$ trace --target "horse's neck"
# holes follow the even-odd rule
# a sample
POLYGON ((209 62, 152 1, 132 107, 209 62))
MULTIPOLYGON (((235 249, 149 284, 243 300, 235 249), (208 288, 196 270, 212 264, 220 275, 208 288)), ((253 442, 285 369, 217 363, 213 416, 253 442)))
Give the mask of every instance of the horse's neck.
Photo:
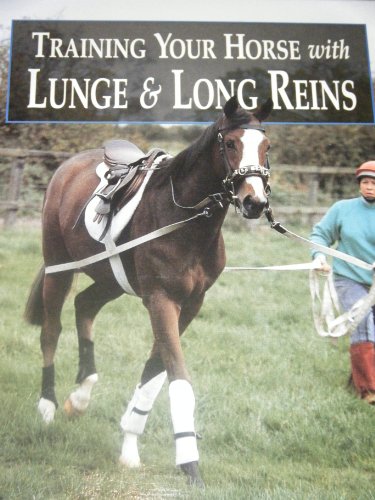
POLYGON ((198 154, 196 155, 196 159, 189 167, 184 169, 184 175, 178 177, 175 188, 175 192, 178 203, 184 206, 193 206, 212 194, 222 191, 221 183, 214 171, 212 155, 210 151, 203 150, 198 154))

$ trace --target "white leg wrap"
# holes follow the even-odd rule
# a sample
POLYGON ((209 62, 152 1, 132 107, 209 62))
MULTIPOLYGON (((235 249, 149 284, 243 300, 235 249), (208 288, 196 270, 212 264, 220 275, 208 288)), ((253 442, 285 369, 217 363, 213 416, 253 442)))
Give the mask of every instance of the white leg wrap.
POLYGON ((71 402, 74 409, 79 412, 84 412, 87 408, 90 401, 91 396, 91 392, 94 386, 98 380, 98 374, 93 374, 84 379, 80 385, 77 390, 70 394, 69 398, 71 402))
POLYGON ((188 381, 180 379, 181 380, 175 380, 170 383, 169 390, 171 413, 176 445, 176 465, 179 465, 199 460, 194 423, 194 419, 195 399, 192 387, 188 381))
POLYGON ((47 424, 51 423, 54 419, 56 408, 55 404, 51 401, 47 399, 43 398, 40 398, 38 405, 38 410, 42 417, 43 421, 47 424))
POLYGON ((138 385, 132 398, 128 405, 126 410, 121 420, 121 426, 124 432, 128 432, 133 434, 140 435, 143 433, 148 416, 149 413, 166 379, 166 372, 164 371, 156 376, 152 379, 142 386, 138 385))
POLYGON ((130 468, 139 467, 141 464, 138 449, 138 445, 137 440, 139 435, 143 433, 149 413, 166 379, 166 371, 159 374, 142 386, 138 385, 131 400, 128 404, 127 408, 121 420, 121 426, 125 434, 120 459, 120 463, 130 468))

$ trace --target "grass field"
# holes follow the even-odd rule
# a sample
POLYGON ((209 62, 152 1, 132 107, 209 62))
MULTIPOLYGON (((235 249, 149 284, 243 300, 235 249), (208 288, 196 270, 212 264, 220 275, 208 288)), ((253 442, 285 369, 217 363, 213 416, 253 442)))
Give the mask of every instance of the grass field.
MULTIPOLYGON (((40 388, 41 366, 38 329, 26 325, 22 319, 23 308, 31 282, 41 262, 39 230, 26 225, 12 231, 0 231, 0 434, 0 499, 162 499, 166 498, 207 499, 375 499, 375 409, 358 400, 346 387, 348 372, 347 338, 335 342, 319 338, 312 327, 307 272, 271 272, 253 271, 223 274, 208 294, 202 310, 183 338, 184 351, 193 380, 196 398, 196 426, 203 439, 199 443, 202 475, 206 484, 205 492, 187 488, 184 476, 174 467, 174 447, 166 386, 155 406, 139 444, 143 466, 140 470, 125 470, 117 463, 122 440, 119 420, 138 380, 151 345, 151 335, 146 311, 137 299, 123 297, 108 305, 99 315, 95 326, 96 355, 100 379, 87 414, 80 419, 68 420, 60 408, 53 424, 47 427, 40 422, 36 408, 40 388)), ((228 265, 272 265, 309 261, 308 249, 290 241, 261 224, 250 231, 244 222, 237 221, 235 228, 225 227, 228 265)), ((64 329, 56 358, 57 396, 61 405, 74 386, 77 363, 77 346, 73 314, 73 294, 86 285, 88 280, 80 275, 67 301, 63 316, 64 329)), ((298 232, 307 236, 309 228, 299 228, 298 232)))

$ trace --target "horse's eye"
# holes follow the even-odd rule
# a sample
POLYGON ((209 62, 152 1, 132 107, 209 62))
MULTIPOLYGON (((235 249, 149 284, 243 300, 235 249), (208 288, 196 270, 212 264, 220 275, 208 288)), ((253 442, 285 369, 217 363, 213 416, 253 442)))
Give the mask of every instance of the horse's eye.
POLYGON ((227 148, 231 149, 235 149, 235 144, 234 140, 227 140, 226 143, 227 148))

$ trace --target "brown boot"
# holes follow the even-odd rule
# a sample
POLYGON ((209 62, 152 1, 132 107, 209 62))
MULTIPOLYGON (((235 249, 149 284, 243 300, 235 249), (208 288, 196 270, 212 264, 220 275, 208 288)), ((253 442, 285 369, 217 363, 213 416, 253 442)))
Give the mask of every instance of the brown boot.
POLYGON ((352 376, 354 385, 359 395, 370 404, 375 404, 375 355, 374 344, 371 342, 364 342, 351 345, 350 348, 350 354, 352 369, 352 376))

